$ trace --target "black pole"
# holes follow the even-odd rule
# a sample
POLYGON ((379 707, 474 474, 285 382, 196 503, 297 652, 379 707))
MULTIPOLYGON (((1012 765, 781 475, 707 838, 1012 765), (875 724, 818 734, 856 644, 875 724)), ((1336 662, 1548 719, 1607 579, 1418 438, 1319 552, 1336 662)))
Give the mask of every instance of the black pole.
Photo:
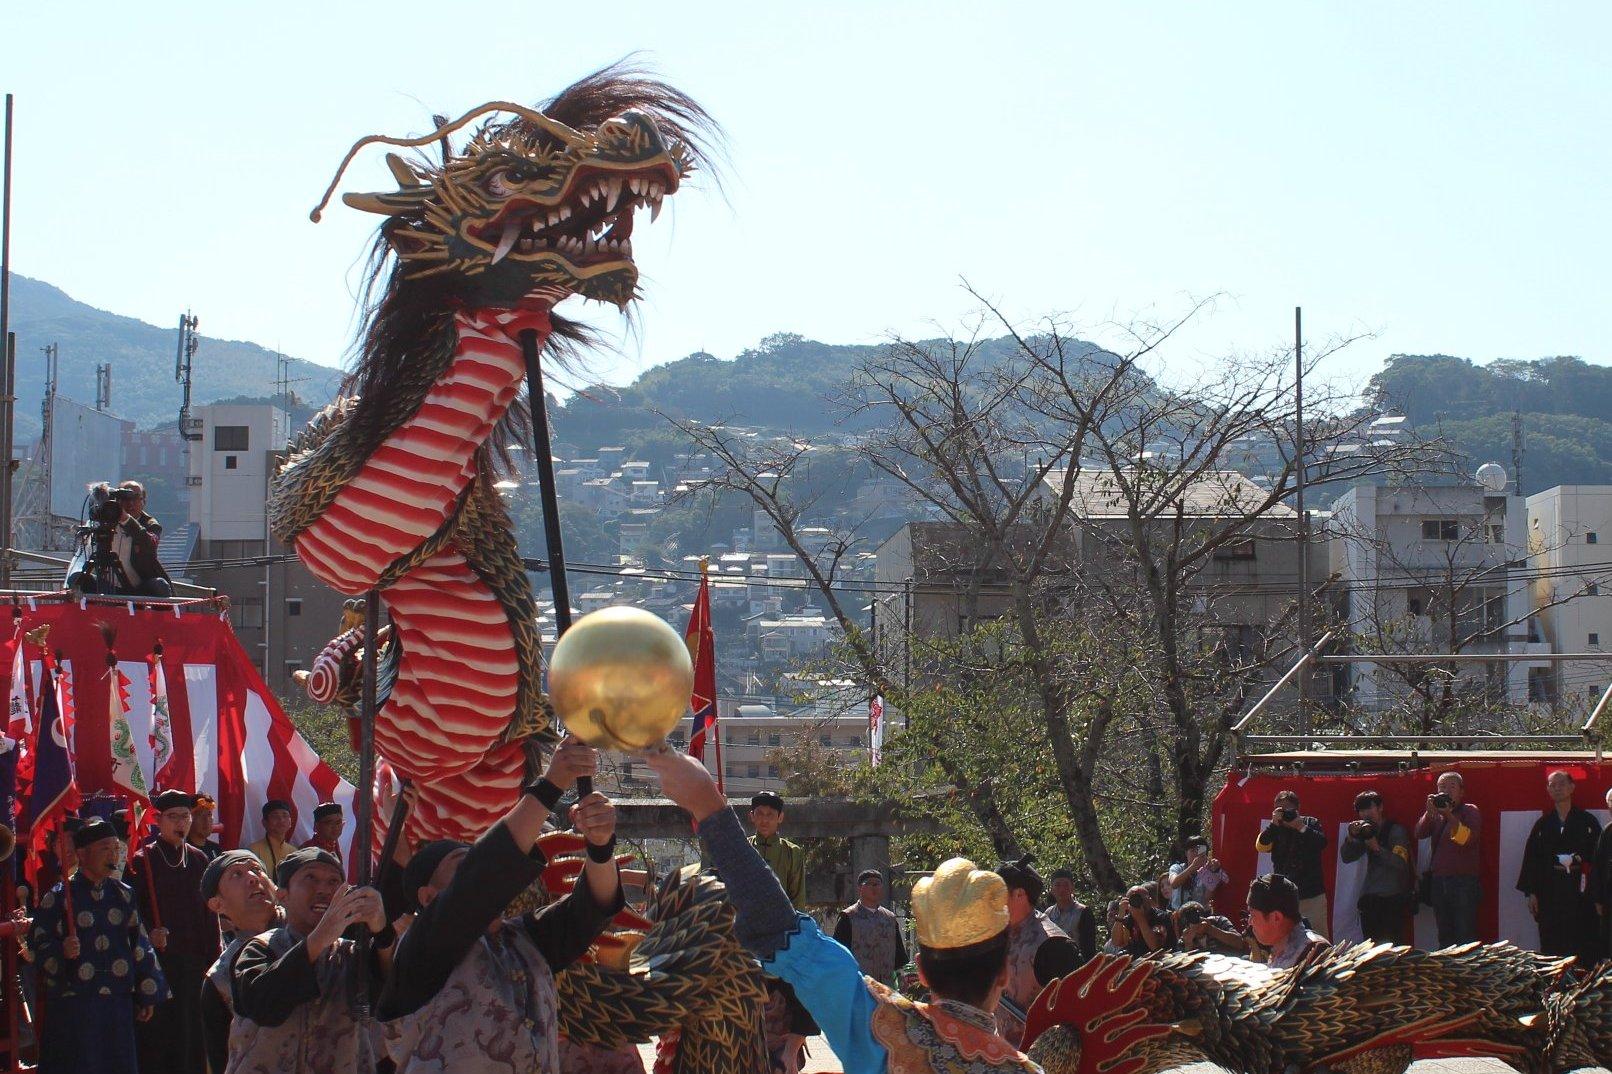
POLYGON ((410 786, 409 781, 403 779, 389 822, 375 876, 375 885, 382 889, 389 872, 396 867, 393 859, 409 812, 408 802, 405 794, 410 786))
POLYGON ((6 472, 3 481, 4 511, 3 528, 4 550, 0 552, 0 583, 9 588, 13 538, 10 467, 13 450, 13 433, 11 426, 14 412, 12 396, 14 389, 14 340, 10 332, 9 301, 13 125, 13 95, 8 92, 5 96, 4 113, 3 179, 0 183, 0 347, 4 348, 6 374, 3 389, 5 395, 6 423, 4 455, 0 462, 6 472))
MULTIPOLYGON (((541 365, 539 340, 536 330, 526 329, 519 334, 527 373, 528 401, 532 426, 532 455, 537 468, 548 558, 549 574, 554 601, 557 637, 562 636, 571 625, 571 612, 551 448, 551 443, 541 365)), ((586 796, 593 791, 592 778, 582 776, 577 783, 578 799, 586 796)))
MULTIPOLYGON (((1295 307, 1294 329, 1295 341, 1295 504, 1298 520, 1298 596, 1296 613, 1299 653, 1307 652, 1310 646, 1309 629, 1309 520, 1305 502, 1307 470, 1303 396, 1302 308, 1295 307)), ((1308 668, 1301 670, 1297 685, 1298 727, 1300 735, 1308 735, 1310 730, 1308 703, 1308 668)))
MULTIPOLYGON (((371 850, 374 783, 375 779, 374 728, 377 703, 377 649, 379 629, 380 603, 378 591, 370 590, 365 597, 365 640, 361 663, 362 683, 360 710, 360 737, 358 785, 356 789, 354 854, 358 855, 356 881, 359 886, 371 886, 374 874, 371 850)), ((366 927, 358 926, 354 1011, 357 1022, 366 1023, 370 1016, 370 1000, 367 969, 370 955, 371 935, 366 927)))

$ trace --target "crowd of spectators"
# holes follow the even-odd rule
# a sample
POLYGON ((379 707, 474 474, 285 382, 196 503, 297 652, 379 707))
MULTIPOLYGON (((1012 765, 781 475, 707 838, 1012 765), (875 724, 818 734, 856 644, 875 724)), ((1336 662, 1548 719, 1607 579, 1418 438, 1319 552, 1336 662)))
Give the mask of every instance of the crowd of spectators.
MULTIPOLYGON (((1272 812, 1255 837, 1254 850, 1269 859, 1270 869, 1251 884, 1238 923, 1212 909, 1228 876, 1205 837, 1187 839, 1184 856, 1155 879, 1137 884, 1096 912, 1075 900, 1072 872, 1056 870, 1045 916, 1073 940, 1083 961, 1097 951, 1142 956, 1161 951, 1203 951, 1248 957, 1278 966, 1294 964, 1307 950, 1326 944, 1333 913, 1324 865, 1332 823, 1304 813, 1297 790, 1285 787, 1275 796, 1272 812)), ((1362 937, 1371 942, 1414 944, 1413 920, 1423 906, 1432 909, 1438 948, 1479 940, 1478 915, 1485 899, 1480 848, 1484 818, 1479 806, 1467 800, 1463 776, 1452 770, 1440 775, 1418 818, 1390 817, 1380 791, 1359 792, 1335 855, 1342 864, 1364 863, 1356 884, 1350 884, 1362 937), (1428 852, 1418 869, 1418 848, 1425 840, 1428 852)), ((1591 963, 1612 954, 1612 826, 1604 829, 1592 813, 1573 804, 1577 784, 1569 771, 1551 771, 1545 786, 1549 802, 1527 837, 1516 885, 1539 927, 1539 951, 1591 963)))

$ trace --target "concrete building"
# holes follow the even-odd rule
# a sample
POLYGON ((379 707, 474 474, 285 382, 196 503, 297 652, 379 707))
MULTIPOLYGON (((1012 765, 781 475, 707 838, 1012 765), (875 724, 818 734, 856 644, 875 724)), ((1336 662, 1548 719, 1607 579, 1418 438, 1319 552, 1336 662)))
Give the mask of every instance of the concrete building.
MULTIPOLYGON (((1550 650, 1530 629, 1530 593, 1526 578, 1516 568, 1528 552, 1524 504, 1519 496, 1505 495, 1503 479, 1491 490, 1474 483, 1436 486, 1355 486, 1337 497, 1326 531, 1339 614, 1364 651, 1495 653, 1545 653, 1550 650)), ((1521 704, 1531 699, 1530 682, 1548 674, 1548 660, 1461 664, 1455 671, 1467 688, 1482 688, 1494 701, 1521 704)), ((1333 687, 1343 702, 1370 711, 1393 703, 1409 688, 1391 671, 1364 661, 1340 667, 1333 687)))
MULTIPOLYGON (((977 580, 972 566, 976 552, 963 528, 948 522, 911 522, 901 528, 877 550, 873 576, 881 592, 873 609, 876 644, 902 647, 907 629, 917 638, 950 638, 1009 611, 1006 578, 977 580)), ((1194 611, 1238 649, 1257 650, 1267 645, 1268 625, 1279 620, 1297 593, 1299 547, 1294 539, 1294 511, 1282 504, 1246 525, 1243 537, 1223 543, 1191 580, 1194 611)), ((1075 477, 1067 543, 1054 551, 1054 571, 1074 572, 1119 582, 1138 568, 1124 550, 1130 526, 1125 500, 1107 471, 1087 470, 1075 477)), ((1239 473, 1209 472, 1187 489, 1180 503, 1185 524, 1219 528, 1256 508, 1267 497, 1263 489, 1239 473)), ((1166 511, 1153 526, 1175 525, 1174 514, 1166 511)), ((1312 564, 1324 559, 1311 544, 1312 564)))
MULTIPOLYGON (((290 433, 287 412, 266 404, 217 404, 193 408, 192 415, 202 439, 191 444, 189 455, 190 522, 196 531, 192 560, 240 560, 280 555, 290 551, 268 534, 267 509, 270 479, 282 459, 290 433)), ((245 651, 253 657, 268 686, 284 697, 299 689, 290 677, 294 671, 309 667, 323 645, 336 633, 343 597, 314 578, 295 557, 280 562, 183 569, 185 577, 230 597, 232 625, 245 651)))
MULTIPOLYGON (((1557 652, 1612 651, 1612 485, 1557 486, 1527 498, 1528 529, 1527 544, 1533 601, 1541 639, 1557 652)), ((1603 691, 1611 666, 1559 663, 1552 669, 1545 685, 1546 700, 1564 702, 1603 691)))

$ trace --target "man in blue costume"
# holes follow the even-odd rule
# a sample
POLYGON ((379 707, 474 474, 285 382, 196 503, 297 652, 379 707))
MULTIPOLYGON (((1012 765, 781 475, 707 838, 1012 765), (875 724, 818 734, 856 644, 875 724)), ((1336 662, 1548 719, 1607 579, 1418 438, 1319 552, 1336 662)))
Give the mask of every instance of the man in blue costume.
POLYGON ((917 930, 919 976, 932 994, 932 1003, 916 1003, 863 976, 852 952, 820 932, 810 917, 797 913, 772 872, 746 839, 738 819, 703 764, 675 751, 649 754, 647 762, 660 778, 665 794, 690 813, 735 907, 737 938, 760 960, 763 971, 787 981, 825 1033, 847 1074, 887 1074, 892 1070, 922 1074, 1040 1074, 1041 1069, 996 1033, 992 1014, 1007 984, 1008 919, 1006 886, 1001 877, 960 858, 951 859, 914 887, 912 898, 917 930))
POLYGON ((66 885, 58 883, 42 896, 29 935, 47 998, 39 1065, 40 1074, 138 1074, 134 1020, 148 1021, 157 1005, 171 997, 151 944, 142 926, 131 887, 111 876, 120 855, 116 831, 108 821, 96 818, 73 833, 79 871, 66 885))

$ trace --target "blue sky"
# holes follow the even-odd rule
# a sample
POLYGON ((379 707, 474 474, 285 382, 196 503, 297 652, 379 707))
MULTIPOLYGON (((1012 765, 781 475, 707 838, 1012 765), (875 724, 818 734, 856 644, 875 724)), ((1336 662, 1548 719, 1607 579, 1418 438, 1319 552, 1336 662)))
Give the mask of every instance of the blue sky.
MULTIPOLYGON (((1225 295, 1183 343, 1177 363, 1284 344, 1298 303, 1314 335, 1375 333, 1333 361, 1332 374, 1363 380, 1392 352, 1448 352, 1484 360, 1569 353, 1612 361, 1608 274, 1612 7, 1585 3, 687 4, 389 3, 11 5, 0 26, 9 47, 1 82, 19 98, 13 266, 97 305, 165 325, 189 305, 209 335, 251 339, 327 365, 339 362, 353 330, 353 292, 372 219, 336 205, 316 227, 306 217, 347 146, 361 134, 421 134, 432 110, 457 113, 490 98, 538 99, 599 64, 642 49, 664 77, 697 96, 729 130, 726 195, 686 188, 650 236, 634 235, 647 285, 640 330, 596 370, 612 381, 702 347, 725 358, 779 330, 845 343, 956 325, 971 306, 958 281, 964 276, 1019 318, 1062 312, 1085 324, 1182 309, 1194 296, 1225 295)), ((378 151, 351 170, 345 190, 388 186, 378 151)))

